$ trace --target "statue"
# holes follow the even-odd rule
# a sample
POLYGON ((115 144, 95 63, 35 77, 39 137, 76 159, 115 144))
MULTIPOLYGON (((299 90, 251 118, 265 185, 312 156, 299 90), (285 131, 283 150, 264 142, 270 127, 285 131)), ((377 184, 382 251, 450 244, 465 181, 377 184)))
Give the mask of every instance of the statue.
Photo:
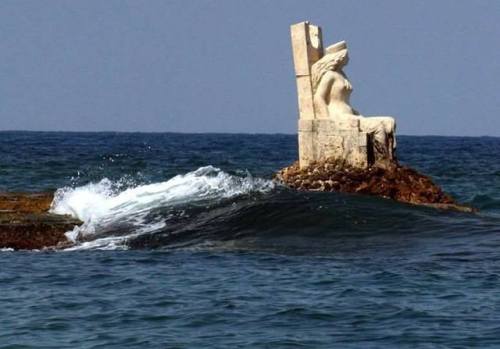
POLYGON ((353 88, 342 68, 347 65, 349 60, 347 46, 345 41, 341 41, 329 47, 325 51, 325 55, 311 66, 311 76, 313 92, 314 107, 319 118, 329 118, 337 122, 340 128, 345 127, 358 128, 361 132, 366 132, 373 135, 373 141, 375 162, 381 164, 386 160, 394 158, 394 152, 396 144, 395 137, 395 120, 391 117, 364 117, 357 112, 349 103, 350 98, 353 88))
POLYGON ((395 133, 396 123, 392 117, 364 117, 351 106, 349 101, 352 90, 352 86, 342 69, 349 61, 346 41, 342 41, 323 49, 321 28, 305 21, 291 26, 292 43, 299 104, 299 161, 301 169, 312 163, 329 159, 339 160, 353 167, 360 168, 367 168, 374 165, 381 167, 387 167, 396 160, 395 156, 396 140, 395 133))

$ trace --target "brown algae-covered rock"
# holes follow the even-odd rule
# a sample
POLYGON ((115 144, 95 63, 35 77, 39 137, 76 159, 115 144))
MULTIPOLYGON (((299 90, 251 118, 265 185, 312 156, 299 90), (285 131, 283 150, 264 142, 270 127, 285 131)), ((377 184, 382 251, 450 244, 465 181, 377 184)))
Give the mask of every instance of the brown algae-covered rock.
POLYGON ((428 177, 408 167, 399 164, 395 162, 386 168, 372 167, 365 169, 358 169, 334 160, 315 163, 301 169, 297 162, 281 170, 275 175, 275 179, 287 186, 294 189, 306 191, 315 191, 336 192, 355 193, 378 196, 406 203, 429 206, 442 209, 452 209, 467 212, 475 211, 470 207, 459 205, 451 196, 447 194, 428 177))
POLYGON ((11 248, 16 250, 25 249, 30 250, 48 248, 59 248, 67 246, 71 244, 69 240, 65 237, 65 232, 71 230, 77 225, 83 224, 82 222, 69 216, 48 213, 53 197, 53 193, 0 193, 0 248, 11 248))
POLYGON ((21 213, 40 213, 47 212, 50 208, 51 203, 53 199, 53 194, 49 192, 33 193, 23 193, 10 192, 6 193, 0 193, 0 213, 7 211, 21 213))

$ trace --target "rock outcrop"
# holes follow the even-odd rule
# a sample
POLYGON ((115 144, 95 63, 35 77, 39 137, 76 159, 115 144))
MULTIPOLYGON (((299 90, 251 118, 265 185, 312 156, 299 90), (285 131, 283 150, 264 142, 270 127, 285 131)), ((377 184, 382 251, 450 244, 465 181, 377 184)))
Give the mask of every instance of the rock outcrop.
POLYGON ((447 194, 428 177, 419 173, 415 170, 395 162, 386 168, 376 167, 370 167, 366 169, 355 168, 335 160, 329 160, 311 164, 305 168, 300 168, 298 162, 279 171, 275 176, 276 180, 291 188, 304 191, 317 191, 354 193, 377 196, 410 204, 430 206, 443 209, 452 209, 465 212, 473 212, 473 208, 458 204, 451 196, 447 194))
POLYGON ((0 193, 0 248, 11 248, 17 250, 25 249, 28 250, 50 248, 61 248, 70 245, 70 241, 65 237, 65 232, 71 230, 77 225, 83 224, 82 222, 69 216, 59 215, 48 213, 54 195, 50 193, 0 193))

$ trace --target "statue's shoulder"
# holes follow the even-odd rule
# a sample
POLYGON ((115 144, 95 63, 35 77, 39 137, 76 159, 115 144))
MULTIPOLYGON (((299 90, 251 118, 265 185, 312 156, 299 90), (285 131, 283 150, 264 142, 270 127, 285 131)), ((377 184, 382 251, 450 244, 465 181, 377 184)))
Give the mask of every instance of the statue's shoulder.
POLYGON ((330 80, 337 79, 344 76, 339 72, 334 70, 327 70, 323 75, 323 79, 328 79, 330 80))

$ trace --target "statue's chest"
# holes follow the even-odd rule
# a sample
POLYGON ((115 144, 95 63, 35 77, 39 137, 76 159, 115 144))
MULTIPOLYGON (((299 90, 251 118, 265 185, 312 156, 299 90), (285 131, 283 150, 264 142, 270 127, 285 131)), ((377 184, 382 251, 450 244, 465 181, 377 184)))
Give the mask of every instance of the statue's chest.
POLYGON ((336 79, 333 83, 331 87, 330 96, 330 98, 345 98, 346 96, 350 96, 352 89, 350 84, 348 80, 344 78, 340 79, 336 79))

